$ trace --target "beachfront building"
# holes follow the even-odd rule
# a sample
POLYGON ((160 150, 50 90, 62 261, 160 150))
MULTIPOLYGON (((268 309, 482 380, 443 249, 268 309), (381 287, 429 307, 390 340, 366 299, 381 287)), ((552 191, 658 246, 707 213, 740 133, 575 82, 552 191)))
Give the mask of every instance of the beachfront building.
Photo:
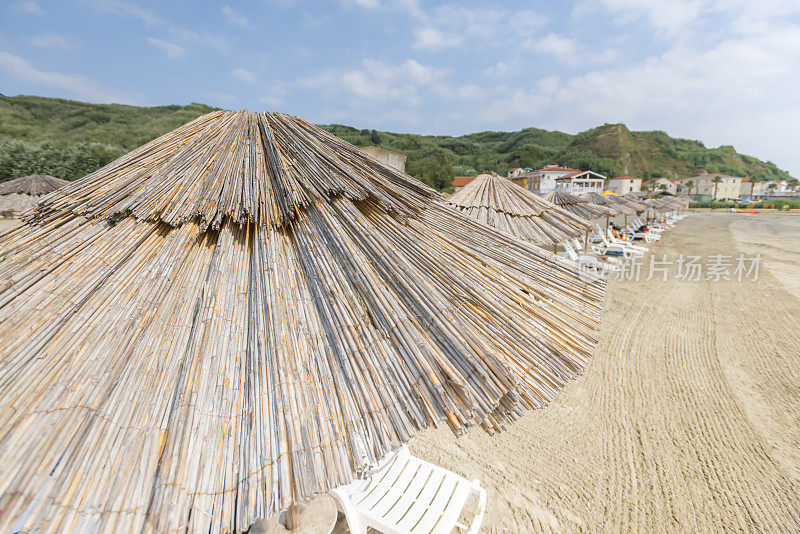
POLYGON ((623 175, 608 180, 606 186, 608 190, 620 195, 623 195, 628 193, 640 191, 642 182, 641 178, 635 176, 623 175))
POLYGON ((753 189, 754 183, 747 177, 743 177, 740 184, 740 189, 739 198, 746 200, 751 200, 753 196, 753 189))
POLYGON ((581 172, 577 169, 564 167, 554 164, 549 164, 540 169, 534 170, 520 175, 512 181, 534 193, 542 195, 556 190, 556 179, 581 172))
POLYGON ((654 178, 643 182, 643 186, 647 186, 648 189, 656 192, 663 191, 672 195, 678 196, 678 181, 676 180, 665 178, 654 178))
POLYGON ((793 187, 786 181, 762 181, 760 182, 754 182, 752 188, 752 198, 759 199, 790 195, 794 193, 793 187))
POLYGON ((578 195, 586 193, 602 193, 604 184, 607 178, 601 174, 590 171, 580 171, 564 175, 555 179, 555 186, 554 191, 562 192, 574 195, 578 195))
POLYGON ((457 176, 452 179, 452 184, 456 192, 476 178, 475 176, 457 176))
POLYGON ((710 196, 715 200, 731 200, 739 198, 742 178, 720 174, 705 173, 700 175, 682 180, 684 184, 689 181, 693 182, 692 192, 691 195, 706 195, 710 196), (716 177, 720 178, 719 182, 713 182, 716 177))

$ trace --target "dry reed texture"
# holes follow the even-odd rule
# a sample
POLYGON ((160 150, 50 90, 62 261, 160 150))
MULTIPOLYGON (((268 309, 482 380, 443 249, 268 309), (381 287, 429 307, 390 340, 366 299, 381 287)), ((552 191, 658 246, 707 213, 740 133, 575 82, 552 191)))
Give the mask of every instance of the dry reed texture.
POLYGON ((617 213, 612 209, 604 205, 596 204, 583 200, 575 195, 559 191, 553 191, 542 196, 543 199, 556 205, 584 219, 589 220, 605 217, 613 216, 617 213))
POLYGON ((583 369, 593 349, 605 283, 584 281, 574 264, 461 215, 430 188, 297 117, 280 114, 218 111, 201 117, 43 198, 21 226, 0 234, 0 531, 235 532, 305 497, 351 481, 358 470, 401 444, 421 429, 444 421, 457 433, 474 424, 493 434, 531 408, 543 407, 583 369))
POLYGON ((481 174, 457 192, 447 198, 447 202, 454 206, 467 216, 532 243, 542 245, 555 245, 563 242, 569 238, 582 235, 591 228, 591 224, 586 220, 547 201, 535 194, 492 172, 481 174))

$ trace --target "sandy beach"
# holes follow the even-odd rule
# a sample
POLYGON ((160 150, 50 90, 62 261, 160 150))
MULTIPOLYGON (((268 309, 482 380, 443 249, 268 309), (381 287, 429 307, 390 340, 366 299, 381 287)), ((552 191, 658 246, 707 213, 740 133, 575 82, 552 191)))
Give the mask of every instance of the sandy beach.
POLYGON ((800 217, 780 214, 691 214, 651 247, 651 253, 677 260, 680 254, 701 256, 704 261, 711 255, 762 255, 757 281, 685 281, 674 278, 675 267, 666 282, 657 277, 647 282, 647 258, 639 281, 610 280, 597 352, 583 376, 569 386, 549 408, 528 414, 502 434, 491 438, 478 429, 456 440, 445 427, 421 433, 409 444, 413 453, 470 478, 479 478, 490 495, 483 532, 800 532, 800 292, 800 217))

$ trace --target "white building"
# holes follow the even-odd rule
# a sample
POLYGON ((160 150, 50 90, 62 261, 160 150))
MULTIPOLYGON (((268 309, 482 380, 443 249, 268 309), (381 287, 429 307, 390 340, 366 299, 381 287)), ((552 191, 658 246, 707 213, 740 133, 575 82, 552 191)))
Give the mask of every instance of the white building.
POLYGON ((665 191, 676 196, 678 195, 678 183, 677 181, 665 178, 654 178, 645 182, 654 192, 665 191), (660 187, 663 185, 665 187, 660 187))
POLYGON ((710 196, 715 200, 731 200, 739 198, 741 186, 742 178, 720 174, 705 173, 694 177, 681 180, 681 192, 689 181, 693 182, 693 186, 690 195, 706 195, 710 196), (719 178, 718 182, 713 181, 717 178, 719 178))
POLYGON ((752 198, 767 198, 784 195, 791 191, 789 184, 785 181, 761 181, 759 182, 754 182, 752 186, 752 198), (772 183, 775 187, 770 187, 772 183))
POLYGON ((631 192, 637 192, 641 190, 642 181, 639 177, 627 175, 623 175, 608 180, 607 189, 619 195, 624 195, 631 192))
POLYGON ((556 190, 556 179, 568 175, 581 172, 577 169, 550 164, 542 168, 519 175, 513 180, 520 185, 537 194, 542 195, 549 193, 556 190))
POLYGON ((606 177, 592 171, 579 171, 561 176, 555 179, 555 191, 559 191, 575 195, 579 195, 585 193, 602 193, 606 177))
POLYGON ((526 169, 521 168, 517 167, 518 168, 513 168, 508 171, 508 175, 506 176, 510 179, 515 178, 526 172, 526 169))

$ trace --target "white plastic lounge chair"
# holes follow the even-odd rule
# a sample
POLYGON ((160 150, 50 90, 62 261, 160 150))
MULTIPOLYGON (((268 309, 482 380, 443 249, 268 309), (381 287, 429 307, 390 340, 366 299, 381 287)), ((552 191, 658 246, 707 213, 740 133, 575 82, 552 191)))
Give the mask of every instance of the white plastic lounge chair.
POLYGON ((616 266, 602 259, 596 255, 578 254, 570 242, 566 241, 563 245, 565 249, 565 257, 578 264, 584 273, 588 273, 601 278, 606 279, 617 270, 616 266))
POLYGON ((369 527, 385 534, 425 533, 448 534, 456 530, 472 534, 477 534, 484 517, 486 501, 486 493, 477 480, 470 481, 447 470, 411 455, 405 444, 399 451, 373 470, 369 478, 331 490, 345 515, 351 534, 366 534, 369 527), (477 511, 469 527, 458 522, 469 498, 474 495, 477 499, 477 511))
POLYGON ((649 250, 648 248, 640 245, 634 245, 631 241, 618 239, 614 237, 610 229, 609 230, 606 235, 606 239, 609 244, 616 244, 625 246, 629 248, 632 252, 636 253, 643 254, 649 250))
POLYGON ((579 254, 594 255, 603 256, 607 262, 615 266, 621 265, 623 262, 621 258, 617 256, 609 256, 603 253, 603 249, 600 245, 589 244, 590 249, 585 251, 583 245, 578 238, 572 238, 571 243, 575 251, 579 254))
POLYGON ((632 244, 628 241, 624 241, 614 238, 609 228, 607 232, 603 233, 599 224, 596 224, 596 230, 600 238, 600 245, 605 249, 603 253, 605 254, 612 253, 618 253, 619 246, 624 248, 624 249, 629 251, 634 255, 641 256, 648 251, 647 247, 632 244))
POLYGON ((640 232, 639 229, 641 225, 638 226, 634 223, 632 223, 627 226, 627 230, 630 232, 634 239, 643 239, 647 243, 653 243, 661 239, 661 235, 649 231, 647 232, 640 232))

